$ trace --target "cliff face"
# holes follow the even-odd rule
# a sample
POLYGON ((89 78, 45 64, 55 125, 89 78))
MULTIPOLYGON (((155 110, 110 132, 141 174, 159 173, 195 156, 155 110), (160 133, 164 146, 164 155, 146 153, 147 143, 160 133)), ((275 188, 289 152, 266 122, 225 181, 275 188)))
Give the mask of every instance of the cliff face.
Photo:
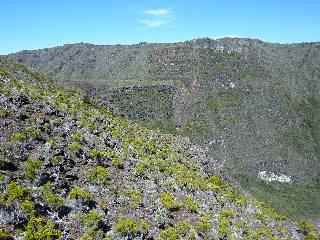
POLYGON ((117 117, 105 108, 95 106, 80 94, 59 88, 39 74, 31 71, 24 66, 0 60, 0 173, 0 239, 150 239, 206 239, 210 238, 231 239, 259 239, 263 238, 276 239, 317 239, 318 233, 310 223, 302 222, 297 225, 268 206, 242 193, 218 175, 207 175, 202 166, 203 156, 201 148, 191 145, 187 139, 170 135, 163 135, 117 117))
POLYGON ((89 83, 91 87, 101 91, 96 91, 98 96, 109 96, 109 103, 121 113, 132 119, 142 121, 148 126, 161 129, 166 132, 177 133, 189 137, 195 143, 200 144, 206 149, 212 160, 225 171, 234 176, 239 175, 255 179, 264 172, 271 175, 288 177, 293 183, 306 184, 318 184, 320 174, 320 128, 319 98, 320 80, 320 43, 288 44, 284 45, 267 43, 258 40, 225 38, 218 40, 203 39, 173 44, 152 44, 104 46, 97 46, 89 44, 77 44, 54 48, 34 51, 24 51, 8 57, 46 73, 63 85, 72 85, 72 80, 82 84, 89 83), (118 90, 129 86, 138 86, 134 94, 127 94, 123 97, 119 92, 127 92, 118 90), (156 86, 170 86, 176 90, 163 95, 156 86), (152 89, 150 96, 140 89, 141 85, 152 89), (158 107, 153 104, 160 99, 158 107))

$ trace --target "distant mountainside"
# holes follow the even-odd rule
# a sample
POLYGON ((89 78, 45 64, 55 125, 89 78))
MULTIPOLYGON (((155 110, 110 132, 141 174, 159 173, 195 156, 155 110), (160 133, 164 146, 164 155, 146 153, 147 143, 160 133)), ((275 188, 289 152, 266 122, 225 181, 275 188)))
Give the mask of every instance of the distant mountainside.
POLYGON ((202 166, 205 156, 200 148, 191 144, 186 138, 160 134, 115 116, 107 108, 93 105, 86 97, 78 93, 59 88, 40 74, 32 71, 22 65, 0 60, 0 235, 0 239, 24 239, 29 240, 60 239, 152 239, 167 240, 190 239, 301 239, 316 240, 320 235, 313 225, 305 221, 295 223, 268 206, 243 193, 218 175, 207 174, 202 166))
MULTIPOLYGON (((282 44, 267 43, 259 40, 232 38, 224 38, 219 40, 199 39, 185 42, 168 44, 150 44, 99 46, 84 43, 67 45, 48 49, 21 52, 9 55, 8 58, 45 73, 59 83, 66 86, 77 86, 86 90, 89 94, 97 96, 115 111, 152 128, 159 128, 163 131, 187 136, 195 143, 200 144, 205 148, 210 159, 207 163, 207 169, 219 168, 239 178, 241 183, 263 198, 274 201, 271 197, 286 192, 288 188, 301 189, 294 195, 279 196, 282 200, 278 203, 280 208, 285 208, 289 199, 310 205, 306 199, 301 199, 302 195, 317 202, 320 198, 320 191, 307 191, 310 185, 312 189, 319 189, 320 171, 320 43, 282 44), (265 176, 276 176, 273 180, 284 178, 296 185, 283 184, 277 189, 265 184, 259 180, 265 176), (308 196, 310 192, 317 192, 315 196, 308 196), (257 189, 264 189, 263 193, 257 189)), ((304 215, 314 214, 320 216, 320 211, 290 205, 290 211, 304 215)))

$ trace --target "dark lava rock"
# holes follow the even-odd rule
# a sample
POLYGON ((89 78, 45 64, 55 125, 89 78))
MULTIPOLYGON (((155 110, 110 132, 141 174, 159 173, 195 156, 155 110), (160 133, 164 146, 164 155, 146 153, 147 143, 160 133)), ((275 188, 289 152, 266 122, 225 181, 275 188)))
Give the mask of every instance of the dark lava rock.
POLYGON ((51 177, 50 176, 48 173, 42 173, 39 178, 38 183, 37 182, 38 186, 39 186, 43 185, 49 182, 49 181, 53 181, 55 179, 51 177))
POLYGON ((112 228, 112 226, 108 223, 110 222, 106 221, 103 220, 98 223, 98 228, 102 230, 102 231, 106 233, 107 232, 109 232, 112 228))
POLYGON ((16 169, 18 169, 16 165, 11 162, 7 162, 7 161, 0 160, 0 170, 9 171, 13 172, 16 171, 18 170, 16 169))
POLYGON ((35 204, 35 209, 38 214, 42 216, 47 216, 49 214, 50 208, 48 206, 42 205, 38 203, 35 204))
POLYGON ((72 208, 67 206, 59 206, 57 210, 58 212, 58 216, 61 218, 65 216, 66 216, 71 212, 72 208))

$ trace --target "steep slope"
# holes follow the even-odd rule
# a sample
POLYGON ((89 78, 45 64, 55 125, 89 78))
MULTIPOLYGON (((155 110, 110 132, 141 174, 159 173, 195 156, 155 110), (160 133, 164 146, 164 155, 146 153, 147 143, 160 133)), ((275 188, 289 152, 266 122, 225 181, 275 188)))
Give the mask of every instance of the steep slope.
MULTIPOLYGON (((193 143, 201 144, 207 151, 211 159, 207 165, 207 169, 220 166, 222 170, 240 178, 242 183, 255 181, 254 186, 248 186, 252 190, 258 185, 268 189, 258 178, 262 174, 285 176, 301 190, 296 196, 304 195, 305 184, 311 185, 310 189, 316 189, 316 194, 302 205, 289 206, 292 214, 320 216, 319 208, 315 207, 320 201, 319 181, 320 171, 319 99, 320 81, 320 43, 284 44, 273 44, 251 39, 226 38, 221 40, 200 39, 181 43, 167 44, 149 44, 105 46, 97 46, 89 44, 77 44, 54 48, 34 51, 25 51, 8 56, 12 59, 44 72, 63 85, 82 87, 92 94, 99 96, 116 111, 132 119, 141 121, 152 128, 160 128, 165 132, 176 133, 190 137, 193 143), (155 100, 155 92, 165 87, 172 89, 170 93, 162 95, 155 100), (127 92, 128 86, 132 87, 130 93, 119 97, 119 92, 127 92)), ((278 208, 286 207, 289 198, 285 198, 278 208)), ((282 193, 271 189, 269 193, 282 193)), ((267 200, 272 194, 264 194, 267 200)), ((285 190, 291 186, 284 186, 285 190)))
POLYGON ((0 176, 0 239, 12 239, 19 236, 23 239, 191 239, 301 239, 317 239, 318 234, 312 225, 305 222, 297 225, 264 204, 242 194, 217 175, 208 175, 203 171, 201 149, 194 147, 185 139, 148 130, 133 123, 116 117, 104 108, 94 106, 79 94, 58 88, 48 81, 40 74, 32 72, 23 66, 1 60, 0 65, 0 133, 0 176))

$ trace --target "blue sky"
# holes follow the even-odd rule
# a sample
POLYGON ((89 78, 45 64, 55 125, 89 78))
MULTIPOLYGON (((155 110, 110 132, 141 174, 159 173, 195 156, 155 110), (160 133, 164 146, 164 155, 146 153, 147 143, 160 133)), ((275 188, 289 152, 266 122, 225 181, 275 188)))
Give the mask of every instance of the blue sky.
POLYGON ((266 41, 287 43, 288 42, 301 42, 320 41, 320 0, 314 0, 184 0, 113 0, 1 0, 0 9, 0 55, 25 49, 36 49, 61 45, 65 43, 86 42, 98 44, 135 43, 144 41, 151 42, 170 42, 188 40, 199 37, 217 38, 227 36, 258 38, 266 41))

